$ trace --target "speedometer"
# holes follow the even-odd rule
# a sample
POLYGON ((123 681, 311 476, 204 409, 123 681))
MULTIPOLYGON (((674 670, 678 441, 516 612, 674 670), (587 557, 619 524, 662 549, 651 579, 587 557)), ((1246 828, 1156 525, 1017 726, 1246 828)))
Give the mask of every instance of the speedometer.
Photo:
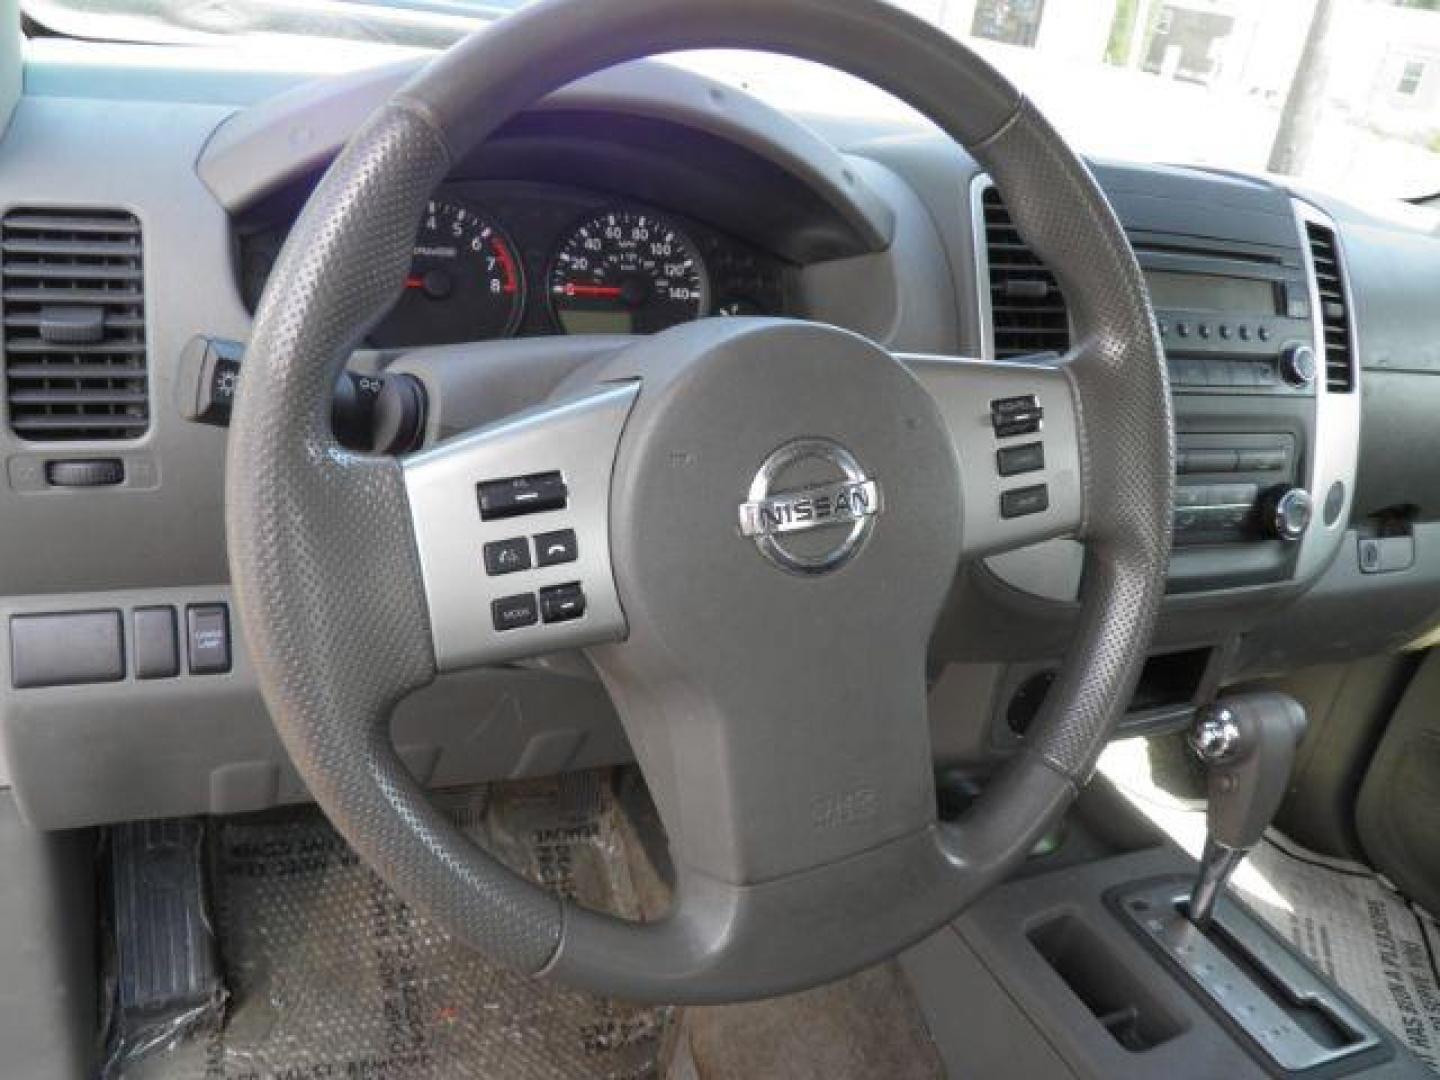
POLYGON ((413 259, 402 296, 369 337, 379 347, 445 344, 507 337, 515 331, 524 307, 524 282, 513 244, 497 224, 484 213, 455 201, 433 199, 427 206, 416 238, 413 259))
POLYGON ((652 333, 701 317, 709 312, 709 284, 705 265, 696 247, 674 224, 656 213, 618 209, 603 212, 578 224, 561 245, 553 260, 548 285, 551 304, 560 327, 569 333, 652 333))

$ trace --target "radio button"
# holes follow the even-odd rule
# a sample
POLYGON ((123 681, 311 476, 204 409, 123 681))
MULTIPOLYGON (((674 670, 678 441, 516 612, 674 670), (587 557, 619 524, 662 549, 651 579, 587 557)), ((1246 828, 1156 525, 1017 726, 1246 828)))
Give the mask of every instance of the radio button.
POLYGON ((1238 328, 1238 335, 1241 341, 1249 341, 1251 337, 1251 331, 1248 325, 1241 324, 1238 328))
POLYGON ((1217 509, 1215 513, 1215 522, 1218 526, 1229 529, 1237 529, 1244 526, 1251 511, 1250 506, 1229 506, 1217 509))
POLYGON ((1271 330, 1266 326, 1261 325, 1257 331, 1257 335, 1261 341, 1268 341, 1271 337, 1271 330))
POLYGON ((1175 330, 1177 335, 1182 338, 1188 337, 1190 333, 1190 327, 1185 321, 1176 322, 1175 330))
POLYGON ((1238 472, 1261 472, 1278 471, 1284 468, 1286 457, 1284 450, 1241 450, 1238 457, 1238 472))
POLYGON ((1297 320, 1308 319, 1310 313, 1308 296, 1305 287, 1294 283, 1286 282, 1284 288, 1286 303, 1286 313, 1288 318, 1297 320))
POLYGON ((1234 376, 1231 370, 1232 366, 1229 362, 1222 360, 1207 360, 1204 362, 1206 375, 1205 384, 1212 387, 1228 387, 1234 385, 1234 376))
POLYGON ((1208 340, 1210 338, 1212 333, 1210 325, 1206 323, 1200 323, 1197 328, 1197 332, 1200 338, 1208 340))
POLYGON ((1249 362, 1240 361, 1229 363, 1231 385, 1239 387, 1252 387, 1257 385, 1258 376, 1255 365, 1249 362))
POLYGON ((1180 460, 1180 472, 1188 474, 1236 472, 1238 456, 1236 451, 1216 449, 1191 449, 1186 451, 1180 460))
POLYGON ((1205 361, 1194 358, 1183 357, 1172 361, 1172 369, 1174 380, 1178 385, 1187 386, 1202 386, 1206 384, 1206 376, 1205 361))
POLYGON ((1210 504, 1214 506, 1250 506, 1255 501, 1258 490, 1257 486, 1252 484, 1228 484, 1224 485, 1215 485, 1208 488, 1210 504))

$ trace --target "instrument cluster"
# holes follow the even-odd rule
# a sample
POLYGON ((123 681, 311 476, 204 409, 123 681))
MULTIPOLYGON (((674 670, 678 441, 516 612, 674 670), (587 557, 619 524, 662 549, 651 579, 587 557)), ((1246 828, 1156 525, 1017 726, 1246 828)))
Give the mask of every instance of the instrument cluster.
MULTIPOLYGON (((551 185, 486 182, 444 184, 428 204, 417 234, 413 261, 401 297, 369 334, 368 344, 381 348, 413 347, 524 336, 601 333, 648 334, 703 317, 793 314, 788 303, 790 266, 740 240, 685 217, 638 203, 551 185)), ((240 286, 253 312, 294 220, 288 217, 239 235, 240 286)))

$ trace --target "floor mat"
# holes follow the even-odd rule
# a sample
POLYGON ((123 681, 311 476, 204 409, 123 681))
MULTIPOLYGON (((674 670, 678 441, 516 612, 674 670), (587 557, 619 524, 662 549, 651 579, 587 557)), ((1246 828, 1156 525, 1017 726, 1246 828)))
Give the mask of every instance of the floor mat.
MULTIPOLYGON (((224 1028, 137 1063, 124 1074, 128 1080, 436 1080, 440 1078, 636 1078, 656 1076, 673 1010, 635 1006, 574 992, 514 974, 459 946, 408 907, 368 870, 317 812, 302 812, 277 820, 231 820, 216 828, 214 890, 221 953, 232 995, 224 1028)), ((436 796, 462 827, 518 870, 590 906, 633 918, 639 911, 609 788, 598 773, 504 785, 489 799, 484 789, 436 796)))
MULTIPOLYGON (((1440 1071, 1440 925, 1366 867, 1310 853, 1272 830, 1233 876, 1232 891, 1282 935, 1292 942, 1314 965, 1355 998, 1432 1069, 1440 1071)), ((1157 784, 1145 739, 1133 739, 1113 744, 1102 757, 1099 770, 1145 815, 1195 857, 1202 848, 1205 834, 1204 805, 1172 797, 1157 784)))
POLYGON ((756 1080, 773 1077, 788 1080, 871 1080, 882 1077, 910 1080, 943 1080, 945 1070, 906 980, 897 963, 879 964, 842 980, 812 990, 763 1001, 686 1009, 679 1030, 680 1049, 668 1080, 756 1080))

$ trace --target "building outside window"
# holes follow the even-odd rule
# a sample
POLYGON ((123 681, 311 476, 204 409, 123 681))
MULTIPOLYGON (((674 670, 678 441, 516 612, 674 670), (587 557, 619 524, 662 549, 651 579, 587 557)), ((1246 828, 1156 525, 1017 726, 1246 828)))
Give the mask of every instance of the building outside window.
POLYGON ((1044 12, 1045 0, 977 0, 971 30, 972 36, 1024 47, 1034 47, 1044 12))
POLYGON ((1405 62, 1400 78, 1396 87, 1396 93, 1406 96, 1414 96, 1418 90, 1425 72, 1425 62, 1416 60, 1410 60, 1405 62))
POLYGON ((1145 71, 1188 82, 1210 85, 1219 73, 1221 51, 1236 26, 1234 16, 1220 11, 1199 10, 1176 3, 1163 6, 1158 13, 1142 66, 1145 71))

